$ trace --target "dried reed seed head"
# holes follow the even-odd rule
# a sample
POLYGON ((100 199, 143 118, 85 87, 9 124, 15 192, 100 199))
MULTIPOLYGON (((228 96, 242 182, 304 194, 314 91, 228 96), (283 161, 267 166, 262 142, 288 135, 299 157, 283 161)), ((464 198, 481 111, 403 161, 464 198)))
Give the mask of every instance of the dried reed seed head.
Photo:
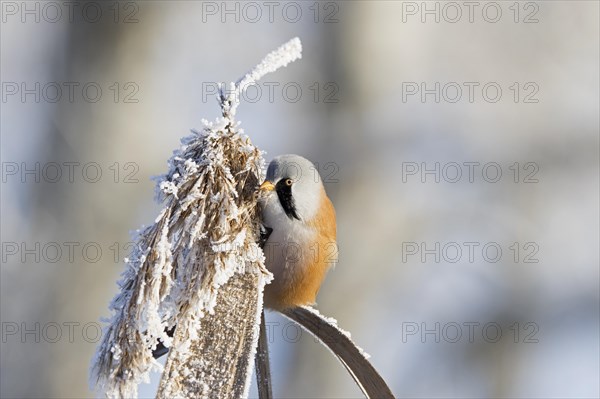
MULTIPOLYGON (((263 285, 271 276, 264 266, 264 256, 257 243, 259 225, 255 192, 259 182, 264 164, 261 152, 242 133, 233 119, 238 102, 239 96, 228 97, 221 95, 222 118, 212 123, 205 122, 205 129, 182 140, 182 146, 169 160, 170 171, 157 183, 157 197, 166 205, 153 225, 140 231, 135 246, 119 284, 121 291, 110 304, 113 314, 97 352, 92 369, 96 381, 109 397, 136 397, 138 383, 149 378, 149 371, 162 368, 152 356, 152 350, 160 338, 165 344, 175 343, 172 348, 182 365, 187 363, 189 343, 198 337, 201 318, 215 307, 219 288, 236 273, 259 273, 263 285), (176 336, 172 340, 165 331, 177 324, 176 336)), ((300 57, 301 46, 297 37, 268 55, 254 70, 244 76, 241 82, 250 82, 300 57)), ((183 388, 174 380, 166 391, 177 395, 183 388)), ((239 85, 232 85, 239 92, 239 85)))

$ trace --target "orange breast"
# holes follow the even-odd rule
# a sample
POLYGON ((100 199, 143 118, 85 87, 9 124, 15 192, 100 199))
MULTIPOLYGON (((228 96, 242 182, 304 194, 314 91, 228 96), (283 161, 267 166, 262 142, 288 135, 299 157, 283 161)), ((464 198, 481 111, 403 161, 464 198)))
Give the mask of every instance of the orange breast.
POLYGON ((303 264, 296 265, 291 273, 291 277, 282 284, 276 281, 265 287, 265 306, 278 310, 303 305, 310 305, 315 303, 317 294, 329 268, 337 262, 336 219, 334 207, 323 190, 321 211, 311 220, 306 223, 316 230, 316 240, 301 247, 303 264))

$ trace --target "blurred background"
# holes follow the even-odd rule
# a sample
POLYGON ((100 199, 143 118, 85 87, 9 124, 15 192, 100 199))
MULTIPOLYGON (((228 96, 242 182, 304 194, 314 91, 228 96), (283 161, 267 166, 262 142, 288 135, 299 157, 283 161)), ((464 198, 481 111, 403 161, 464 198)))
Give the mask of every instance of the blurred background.
MULTIPOLYGON (((126 2, 1 2, 1 155, 2 159, 1 226, 2 230, 0 396, 4 398, 91 398, 87 370, 99 339, 100 318, 106 317, 129 246, 129 232, 153 221, 160 208, 154 201, 154 177, 167 171, 166 161, 190 130, 219 115, 215 84, 238 79, 270 51, 296 35, 303 41, 303 58, 246 90, 237 118, 268 161, 279 153, 299 153, 315 162, 337 211, 340 260, 320 291, 318 308, 350 332, 399 397, 595 398, 599 396, 599 3, 595 1, 511 2, 253 2, 148 1, 126 2)), ((269 313, 274 395, 283 398, 361 398, 360 391, 331 353, 278 315, 269 313)), ((139 389, 141 397, 154 397, 159 375, 139 389)))

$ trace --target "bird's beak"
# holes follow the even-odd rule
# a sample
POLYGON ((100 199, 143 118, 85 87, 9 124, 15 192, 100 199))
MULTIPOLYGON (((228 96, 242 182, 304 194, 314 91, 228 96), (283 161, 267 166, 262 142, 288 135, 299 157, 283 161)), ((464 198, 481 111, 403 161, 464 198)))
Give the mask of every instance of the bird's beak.
POLYGON ((275 187, 271 181, 266 180, 260 185, 259 189, 262 191, 272 191, 276 188, 275 187))

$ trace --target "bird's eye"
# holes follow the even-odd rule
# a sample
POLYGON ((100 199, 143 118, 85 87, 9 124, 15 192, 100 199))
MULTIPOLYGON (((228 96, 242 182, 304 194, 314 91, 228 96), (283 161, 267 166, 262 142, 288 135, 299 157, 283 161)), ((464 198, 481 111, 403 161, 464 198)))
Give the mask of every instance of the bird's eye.
POLYGON ((293 182, 292 181, 292 180, 288 178, 288 179, 285 180, 285 184, 288 186, 291 186, 293 182))

